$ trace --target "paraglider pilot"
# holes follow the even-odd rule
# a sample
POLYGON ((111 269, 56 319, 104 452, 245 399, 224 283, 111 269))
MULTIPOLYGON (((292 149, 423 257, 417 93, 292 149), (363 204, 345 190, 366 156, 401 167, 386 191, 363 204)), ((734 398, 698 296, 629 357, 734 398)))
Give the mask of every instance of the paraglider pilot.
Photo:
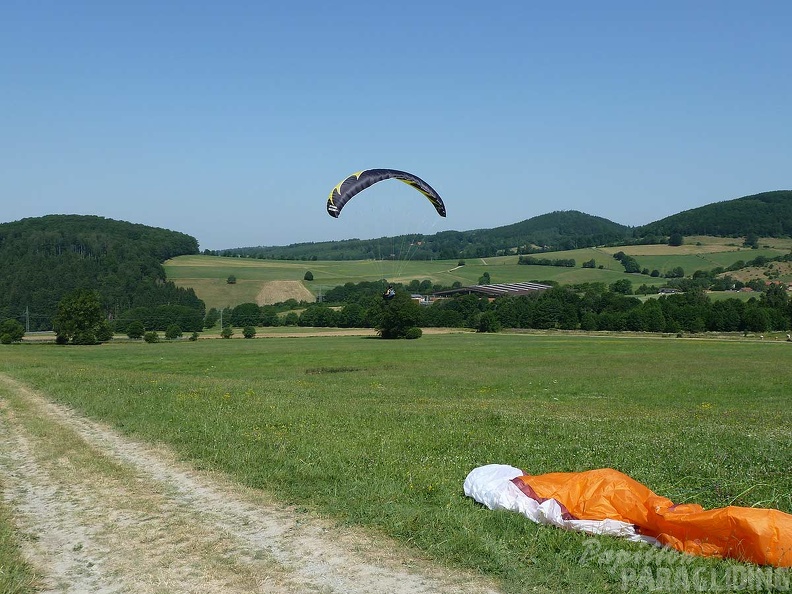
POLYGON ((384 299, 388 300, 392 299, 396 295, 395 291, 392 286, 393 285, 389 285, 383 295, 384 299))

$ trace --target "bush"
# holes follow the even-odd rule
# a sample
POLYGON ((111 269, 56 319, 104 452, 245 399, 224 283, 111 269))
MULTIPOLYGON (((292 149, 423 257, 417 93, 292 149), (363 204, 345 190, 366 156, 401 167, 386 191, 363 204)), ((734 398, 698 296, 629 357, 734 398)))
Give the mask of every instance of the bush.
POLYGON ((307 271, 304 276, 304 280, 307 281, 313 281, 314 279, 313 275, 311 271, 307 271))
POLYGON ((230 327, 232 326, 225 326, 222 330, 220 334, 222 339, 230 339, 234 333, 232 328, 230 327))
POLYGON ((112 340, 113 336, 113 329, 109 321, 105 320, 98 326, 95 333, 96 339, 100 342, 106 342, 112 340))
POLYGON ((71 340, 72 344, 77 345, 94 345, 99 343, 99 341, 95 333, 94 333, 89 330, 84 330, 78 332, 74 334, 71 340))
POLYGON ((198 339, 198 334, 197 332, 193 332, 191 336, 189 338, 190 341, 197 341, 198 339))
POLYGON ((0 324, 0 335, 2 335, 2 344, 9 344, 13 342, 20 342, 25 334, 25 330, 22 324, 18 321, 14 319, 7 319, 0 324))
POLYGON ((411 327, 406 330, 404 337, 407 339, 416 339, 422 337, 422 329, 418 327, 411 327))
POLYGON ((176 324, 170 324, 166 330, 165 335, 166 339, 170 340, 174 340, 179 338, 183 336, 181 328, 176 324))
POLYGON ((159 342, 159 336, 157 332, 155 331, 149 331, 144 334, 143 338, 146 343, 155 343, 159 342))
POLYGON ((135 320, 130 323, 127 329, 127 336, 132 340, 139 339, 143 337, 145 333, 145 329, 142 322, 138 320, 135 320))
POLYGON ((479 319, 477 330, 479 332, 495 333, 501 331, 501 324, 494 311, 487 311, 482 314, 479 319))
POLYGON ((256 334, 256 330, 255 327, 251 326, 245 326, 243 329, 243 337, 247 339, 249 339, 254 338, 256 334))

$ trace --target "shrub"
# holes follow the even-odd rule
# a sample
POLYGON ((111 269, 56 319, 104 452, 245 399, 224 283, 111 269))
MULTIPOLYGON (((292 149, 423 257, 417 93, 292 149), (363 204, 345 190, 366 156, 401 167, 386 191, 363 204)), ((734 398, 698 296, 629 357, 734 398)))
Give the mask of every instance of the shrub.
POLYGON ((142 322, 138 320, 135 320, 130 323, 127 329, 127 336, 131 339, 139 339, 143 337, 145 333, 145 329, 142 322))
POLYGON ((491 311, 488 311, 481 314, 476 331, 480 332, 495 333, 501 331, 501 324, 495 312, 491 311))
POLYGON ((146 343, 155 343, 159 342, 159 336, 157 332, 155 331, 149 331, 144 334, 143 338, 146 343))
POLYGON ((256 334, 256 330, 255 327, 251 326, 245 326, 243 329, 243 337, 247 339, 249 339, 254 338, 256 334))
POLYGON ((197 341, 198 339, 198 334, 197 332, 193 332, 191 336, 189 338, 190 341, 197 341))
POLYGON ((220 334, 222 339, 230 339, 233 334, 234 334, 233 329, 229 326, 225 326, 222 330, 220 334))
POLYGON ((100 343, 95 333, 88 330, 78 331, 78 332, 74 334, 71 340, 72 344, 77 345, 94 345, 100 343))
POLYGON ((404 335, 405 339, 416 339, 422 337, 422 329, 418 327, 412 327, 407 329, 404 335))
POLYGON ((95 332, 96 338, 99 342, 106 342, 112 340, 113 336, 113 329, 109 321, 105 320, 101 323, 100 323, 95 332))
POLYGON ((311 271, 306 271, 304 278, 305 281, 313 281, 314 279, 313 275, 311 271))
POLYGON ((183 334, 181 328, 176 324, 170 324, 166 330, 165 335, 166 339, 170 340, 174 340, 180 338, 183 334))
POLYGON ((8 319, 0 323, 0 334, 4 337, 8 337, 9 342, 3 342, 3 344, 9 344, 12 342, 20 342, 25 334, 25 329, 21 323, 14 319, 8 319))

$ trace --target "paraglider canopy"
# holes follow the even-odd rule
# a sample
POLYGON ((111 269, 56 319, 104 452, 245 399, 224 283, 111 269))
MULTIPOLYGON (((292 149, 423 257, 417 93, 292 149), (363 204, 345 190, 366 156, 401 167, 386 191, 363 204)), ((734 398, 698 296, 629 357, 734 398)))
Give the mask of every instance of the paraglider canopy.
POLYGON ((375 183, 388 179, 397 179, 411 186, 423 194, 430 202, 440 216, 445 217, 446 213, 445 205, 437 192, 427 183, 420 178, 410 173, 393 169, 369 169, 352 174, 332 189, 327 202, 327 213, 337 219, 343 207, 354 196, 375 183))

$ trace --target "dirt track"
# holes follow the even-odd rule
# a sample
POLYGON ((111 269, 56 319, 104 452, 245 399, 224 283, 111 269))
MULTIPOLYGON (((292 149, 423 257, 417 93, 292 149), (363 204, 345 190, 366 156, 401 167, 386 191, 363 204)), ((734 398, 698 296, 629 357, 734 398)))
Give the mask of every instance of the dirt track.
POLYGON ((26 556, 42 575, 43 592, 109 593, 345 593, 392 593, 495 592, 492 585, 479 577, 441 569, 378 534, 336 526, 312 515, 279 504, 260 492, 245 488, 176 460, 169 450, 133 442, 98 423, 78 416, 64 407, 51 402, 10 377, 0 373, 0 469, 5 499, 14 512, 26 556))

